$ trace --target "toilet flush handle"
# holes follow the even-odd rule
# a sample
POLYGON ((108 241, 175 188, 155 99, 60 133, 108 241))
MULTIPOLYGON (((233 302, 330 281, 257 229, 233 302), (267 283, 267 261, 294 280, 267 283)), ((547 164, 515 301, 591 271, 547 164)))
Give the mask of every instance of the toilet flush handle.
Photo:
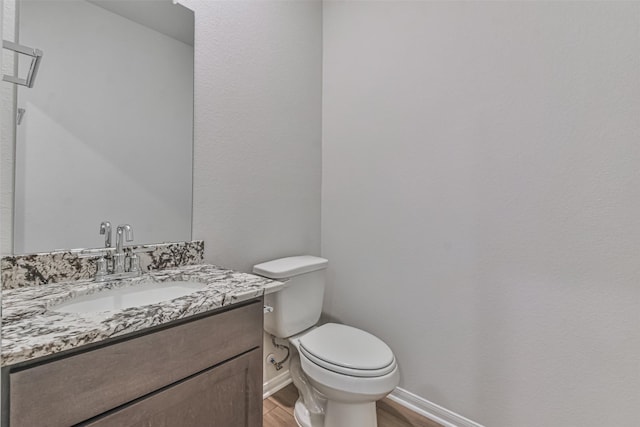
POLYGON ((263 308, 263 313, 265 314, 270 313, 274 311, 273 307, 266 305, 264 305, 263 308))

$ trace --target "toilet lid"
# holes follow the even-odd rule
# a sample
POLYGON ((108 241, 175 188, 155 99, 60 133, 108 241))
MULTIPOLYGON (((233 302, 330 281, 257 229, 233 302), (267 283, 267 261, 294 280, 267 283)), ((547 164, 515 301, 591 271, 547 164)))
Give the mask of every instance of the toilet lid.
POLYGON ((384 375, 392 371, 396 367, 395 358, 390 348, 382 341, 373 335, 358 329, 344 325, 329 323, 315 329, 300 338, 300 353, 318 365, 335 372, 360 377, 375 377, 384 375))

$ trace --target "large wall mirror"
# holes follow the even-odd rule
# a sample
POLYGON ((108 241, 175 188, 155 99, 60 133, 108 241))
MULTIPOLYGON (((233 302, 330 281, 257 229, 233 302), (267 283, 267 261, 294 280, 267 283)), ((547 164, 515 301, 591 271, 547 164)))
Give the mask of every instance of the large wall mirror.
MULTIPOLYGON (((85 247, 100 247, 105 239, 98 234, 100 222, 107 220, 115 226, 124 222, 132 225, 136 244, 187 240, 191 239, 193 98, 193 11, 169 0, 19 0, 18 16, 19 44, 43 50, 43 55, 33 88, 18 87, 17 110, 25 112, 16 128, 13 236, 13 252, 17 254, 85 247)), ((18 73, 24 74, 24 63, 18 73)))

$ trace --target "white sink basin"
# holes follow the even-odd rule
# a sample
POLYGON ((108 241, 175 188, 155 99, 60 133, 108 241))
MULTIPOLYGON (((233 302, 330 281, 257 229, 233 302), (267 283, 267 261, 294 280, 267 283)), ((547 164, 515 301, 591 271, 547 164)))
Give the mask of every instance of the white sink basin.
POLYGON ((145 283, 132 286, 109 290, 87 295, 77 297, 51 308, 53 311, 72 313, 85 313, 118 310, 166 301, 181 297, 202 289, 207 286, 206 284, 188 281, 167 281, 156 283, 145 283))

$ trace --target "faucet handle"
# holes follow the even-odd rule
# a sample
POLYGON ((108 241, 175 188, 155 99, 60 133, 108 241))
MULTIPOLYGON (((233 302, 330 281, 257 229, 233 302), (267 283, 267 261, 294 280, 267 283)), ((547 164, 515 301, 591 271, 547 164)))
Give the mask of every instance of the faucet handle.
POLYGON ((100 282, 105 280, 109 273, 109 262, 105 257, 113 253, 116 250, 113 248, 100 248, 96 249, 83 249, 77 252, 77 258, 94 258, 96 266, 96 272, 94 278, 96 281, 100 282))
POLYGON ((140 260, 137 254, 135 252, 130 255, 129 256, 129 272, 131 273, 140 274, 142 273, 140 264, 140 260))
POLYGON ((110 249, 111 245, 112 236, 111 223, 108 221, 103 221, 100 225, 99 233, 102 235, 105 235, 105 247, 110 249))
POLYGON ((104 256, 101 256, 100 258, 96 260, 96 267, 95 280, 98 281, 103 281, 109 273, 108 268, 108 263, 104 256))

